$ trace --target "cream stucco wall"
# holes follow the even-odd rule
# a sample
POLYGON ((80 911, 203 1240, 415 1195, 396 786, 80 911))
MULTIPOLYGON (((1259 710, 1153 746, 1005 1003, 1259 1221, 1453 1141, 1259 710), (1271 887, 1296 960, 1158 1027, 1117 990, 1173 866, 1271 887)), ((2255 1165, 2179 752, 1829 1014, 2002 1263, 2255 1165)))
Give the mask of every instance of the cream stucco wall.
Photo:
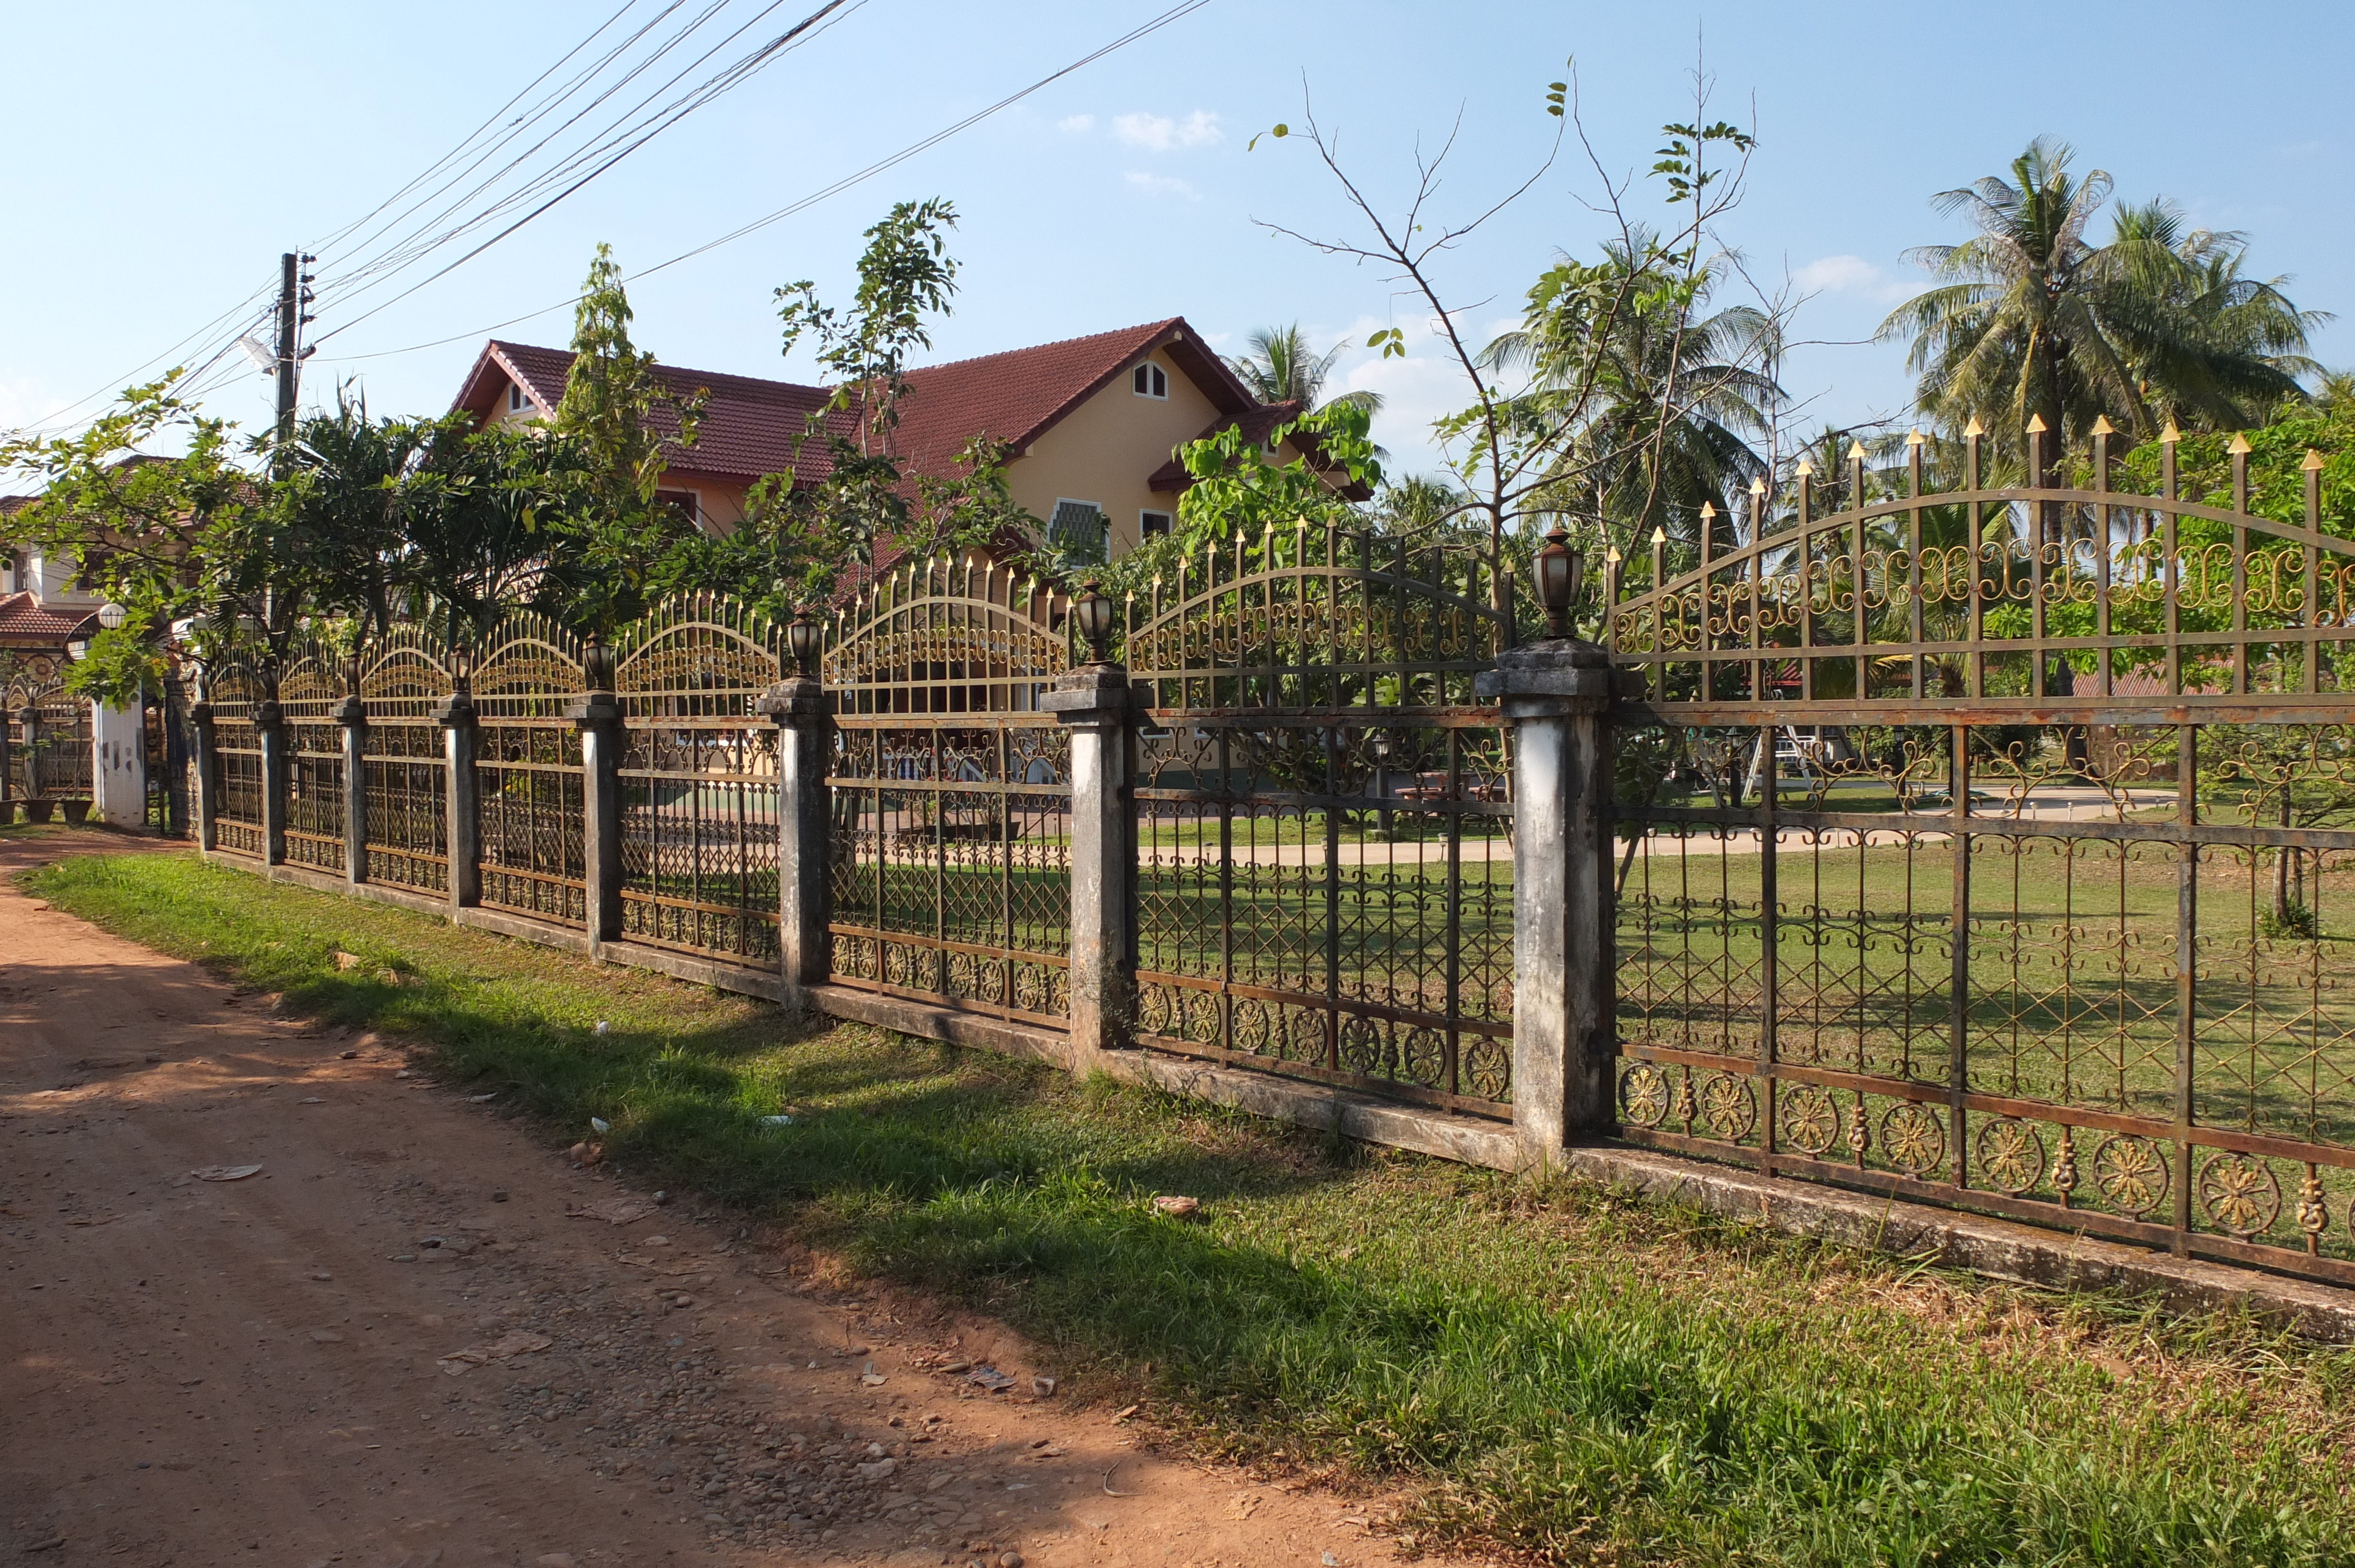
POLYGON ((1199 436, 1218 415, 1218 409, 1199 388, 1161 353, 1148 356, 1167 373, 1169 397, 1165 400, 1141 397, 1133 390, 1133 365, 1060 422, 1007 468, 1011 498, 1041 521, 1050 519, 1059 500, 1090 501, 1103 508, 1111 521, 1113 553, 1122 554, 1137 544, 1142 511, 1176 512, 1178 493, 1152 491, 1146 480, 1169 459, 1177 447, 1199 436))

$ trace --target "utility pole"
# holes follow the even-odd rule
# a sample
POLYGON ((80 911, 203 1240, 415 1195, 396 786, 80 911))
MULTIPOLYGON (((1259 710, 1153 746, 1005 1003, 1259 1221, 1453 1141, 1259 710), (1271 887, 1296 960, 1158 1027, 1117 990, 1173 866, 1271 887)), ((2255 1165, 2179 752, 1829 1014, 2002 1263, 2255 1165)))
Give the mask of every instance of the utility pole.
POLYGON ((276 383, 276 436, 281 448, 291 445, 293 436, 301 362, 309 355, 300 345, 301 327, 315 318, 304 313, 304 308, 314 299, 308 288, 313 276, 301 270, 316 258, 292 252, 282 255, 282 285, 277 314, 277 338, 274 354, 276 383))

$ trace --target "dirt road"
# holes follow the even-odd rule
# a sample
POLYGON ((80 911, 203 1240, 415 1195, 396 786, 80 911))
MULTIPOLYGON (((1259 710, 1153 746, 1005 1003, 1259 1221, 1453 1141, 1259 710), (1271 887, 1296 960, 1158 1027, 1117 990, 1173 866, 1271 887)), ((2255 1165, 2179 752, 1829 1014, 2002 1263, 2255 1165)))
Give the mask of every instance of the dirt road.
POLYGON ((1356 1564, 1394 1561, 1359 1502, 1156 1457, 1136 1427, 1067 1384, 1048 1393, 1034 1357, 1001 1328, 871 1296, 848 1301, 814 1284, 724 1216, 645 1203, 408 1066, 395 1043, 314 1029, 227 985, 26 898, 9 879, 42 858, 123 842, 60 834, 0 843, 0 1486, 14 1552, 42 1563, 348 1565, 853 1563, 1075 1565, 1356 1564), (1004 1374, 1006 1393, 973 1381, 977 1369, 1004 1374))

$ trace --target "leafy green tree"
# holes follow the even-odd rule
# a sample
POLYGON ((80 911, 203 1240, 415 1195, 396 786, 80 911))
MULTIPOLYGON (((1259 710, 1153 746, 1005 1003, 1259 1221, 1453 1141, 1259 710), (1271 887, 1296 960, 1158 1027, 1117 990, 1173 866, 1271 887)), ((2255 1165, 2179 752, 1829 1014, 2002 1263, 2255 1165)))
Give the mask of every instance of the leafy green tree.
POLYGON ((866 232, 854 302, 846 312, 820 302, 813 281, 805 280, 776 290, 787 355, 805 336, 814 340, 818 362, 836 380, 830 403, 811 421, 811 434, 820 433, 827 415, 848 415, 856 431, 851 442, 861 456, 891 455, 910 354, 932 345, 927 318, 951 313, 959 264, 946 249, 946 235, 959 221, 952 202, 937 196, 922 202, 900 202, 866 232))
POLYGON ((666 553, 695 526, 656 495, 674 451, 692 450, 708 392, 679 397, 655 369, 655 356, 636 347, 628 333, 633 313, 609 246, 600 243, 576 310, 572 366, 552 426, 579 464, 564 489, 567 504, 553 526, 559 538, 549 553, 548 601, 579 630, 600 634, 642 612, 666 553))
POLYGON ((1037 554, 1039 522, 1012 502, 1004 473, 1010 453, 1004 442, 982 437, 968 443, 945 474, 907 474, 895 443, 910 356, 931 345, 930 319, 952 310, 958 264, 945 246, 957 214, 945 198, 900 203, 866 232, 855 296, 847 310, 826 305, 806 280, 777 290, 786 354, 808 338, 835 386, 828 402, 810 417, 802 440, 823 442, 828 461, 821 476, 805 480, 790 471, 764 477, 748 493, 745 518, 724 537, 687 540, 674 549, 663 570, 666 587, 736 592, 777 615, 831 596, 844 577, 865 567, 882 548, 929 556, 986 546, 1003 558, 1037 554))
POLYGON ((2037 482, 2056 483, 2067 451, 2082 444, 2099 417, 2147 440, 2170 417, 2228 429, 2256 420, 2280 398, 2296 396, 2308 329, 2321 319, 2291 305, 2278 279, 2262 281, 2241 275, 2246 247, 2240 235, 2182 232, 2179 214, 2164 201, 2119 213, 2112 243, 2096 247, 2086 232, 2114 189, 2105 171, 2074 176, 2069 145, 2040 137, 2011 165, 2010 179, 1991 175, 1934 198, 1940 212, 1967 214, 1979 232, 1965 243, 1918 248, 1906 256, 1943 281, 1891 313, 1879 331, 1882 339, 1910 339, 1909 366, 1920 377, 1917 399, 1925 412, 1955 429, 1977 418, 2001 449, 2016 452, 2031 418, 2050 430, 2037 482))
POLYGON ((184 620, 202 623, 191 645, 205 658, 240 645, 281 657, 304 619, 333 590, 331 568, 312 521, 290 506, 278 486, 234 461, 256 449, 237 440, 234 427, 171 395, 172 376, 126 390, 119 401, 77 433, 49 438, 18 432, 0 440, 0 469, 37 484, 39 497, 6 518, 4 543, 77 562, 82 579, 131 613, 124 628, 94 638, 91 658, 78 664, 71 679, 83 694, 126 705, 164 672, 156 630, 184 620), (181 449, 176 458, 150 455, 158 446, 181 449))
POLYGON ((1370 416, 1361 406, 1337 402, 1273 427, 1264 444, 1248 438, 1238 426, 1181 446, 1178 454, 1192 482, 1178 499, 1178 536, 1188 548, 1215 540, 1255 542, 1269 529, 1289 530, 1296 520, 1357 526, 1362 519, 1337 491, 1347 483, 1379 484, 1381 476, 1379 460, 1367 433, 1370 416), (1314 447, 1323 466, 1313 465, 1305 455, 1279 464, 1270 450, 1289 440, 1299 449, 1314 447))

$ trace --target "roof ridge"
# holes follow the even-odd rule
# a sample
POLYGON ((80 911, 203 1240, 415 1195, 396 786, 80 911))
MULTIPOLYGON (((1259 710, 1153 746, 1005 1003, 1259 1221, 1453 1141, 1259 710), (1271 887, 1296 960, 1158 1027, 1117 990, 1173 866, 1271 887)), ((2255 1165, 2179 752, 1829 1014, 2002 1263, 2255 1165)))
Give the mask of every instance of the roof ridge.
MULTIPOLYGON (((656 359, 653 366, 658 374, 689 379, 719 381, 755 387, 784 388, 798 392, 830 395, 831 388, 824 385, 794 382, 771 377, 753 376, 738 373, 712 371, 675 365, 656 359)), ((506 351, 522 350, 530 353, 561 356, 568 360, 577 357, 576 350, 492 339, 489 345, 506 351)))
POLYGON ((911 376, 975 365, 988 360, 1039 352, 1080 344, 1146 334, 1156 334, 1184 323, 1184 316, 1174 316, 1154 322, 1036 344, 915 367, 907 373, 911 376))

